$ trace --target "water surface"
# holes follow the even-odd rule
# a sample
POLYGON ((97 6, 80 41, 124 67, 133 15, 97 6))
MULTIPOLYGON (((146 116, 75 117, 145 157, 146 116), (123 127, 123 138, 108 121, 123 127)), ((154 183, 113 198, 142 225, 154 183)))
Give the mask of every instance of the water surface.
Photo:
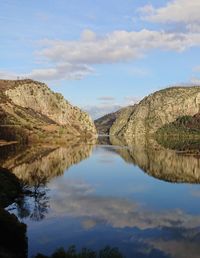
POLYGON ((128 147, 117 140, 111 139, 111 144, 104 141, 97 145, 77 144, 66 147, 31 147, 25 150, 12 153, 6 158, 0 159, 1 166, 8 168, 22 181, 29 192, 22 201, 9 206, 8 210, 18 216, 19 220, 24 222, 27 226, 28 248, 29 258, 39 252, 48 255, 60 247, 66 248, 74 243, 79 248, 86 247, 97 250, 108 245, 116 247, 127 257, 160 257, 199 257, 200 249, 200 163, 198 155, 185 155, 174 150, 166 149, 154 143, 140 142, 128 147))

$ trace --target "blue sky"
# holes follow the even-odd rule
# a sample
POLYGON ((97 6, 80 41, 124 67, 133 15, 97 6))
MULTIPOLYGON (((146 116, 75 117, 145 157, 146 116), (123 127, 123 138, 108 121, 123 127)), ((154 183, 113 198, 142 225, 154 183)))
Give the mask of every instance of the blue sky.
POLYGON ((52 89, 63 94, 73 104, 84 107, 91 111, 94 107, 107 111, 122 105, 127 105, 158 89, 171 85, 186 83, 194 84, 200 82, 200 0, 172 0, 168 1, 158 0, 151 1, 137 0, 47 0, 40 1, 31 0, 1 0, 0 5, 0 77, 14 79, 18 76, 27 77, 46 82, 52 89))

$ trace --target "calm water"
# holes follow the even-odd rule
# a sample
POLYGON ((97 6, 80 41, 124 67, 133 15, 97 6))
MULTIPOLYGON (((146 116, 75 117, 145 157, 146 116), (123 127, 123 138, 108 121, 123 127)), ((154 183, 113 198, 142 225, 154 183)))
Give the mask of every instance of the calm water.
POLYGON ((52 149, 47 147, 43 149, 32 147, 20 153, 11 155, 6 159, 1 161, 2 166, 9 168, 33 193, 26 196, 22 204, 14 204, 8 207, 11 213, 15 213, 21 221, 27 224, 28 249, 29 257, 37 253, 50 254, 59 247, 67 247, 74 244, 79 248, 86 247, 97 250, 108 245, 119 248, 126 257, 150 257, 154 258, 171 257, 199 257, 200 249, 200 184, 200 161, 198 155, 183 155, 176 151, 168 150, 153 144, 140 143, 130 147, 126 147, 113 140, 112 145, 108 145, 105 140, 104 145, 77 145, 52 149))

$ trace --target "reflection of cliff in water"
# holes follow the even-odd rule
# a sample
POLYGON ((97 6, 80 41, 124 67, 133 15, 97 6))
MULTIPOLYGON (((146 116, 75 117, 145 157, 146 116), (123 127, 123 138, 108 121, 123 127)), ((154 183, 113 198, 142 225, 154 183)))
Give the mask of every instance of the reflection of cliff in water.
POLYGON ((1 168, 0 181, 0 226, 1 230, 0 239, 0 257, 11 257, 16 258, 27 257, 27 248, 26 225, 18 221, 17 217, 13 214, 16 214, 19 219, 28 218, 38 221, 44 218, 48 212, 49 206, 49 200, 47 184, 52 178, 63 174, 65 170, 90 156, 93 146, 92 144, 81 144, 75 143, 70 145, 60 147, 44 146, 31 146, 27 147, 18 145, 2 146, 0 149, 0 164, 1 168), (3 209, 8 206, 7 210, 3 209))
MULTIPOLYGON (((156 178, 167 181, 181 183, 179 182, 196 183, 200 183, 200 161, 199 156, 193 154, 187 155, 177 151, 164 148, 152 139, 136 138, 132 146, 128 146, 128 148, 118 148, 115 150, 126 162, 131 163, 140 167, 143 171, 156 178)), ((124 146, 126 144, 119 139, 114 137, 110 137, 111 143, 114 145, 124 146)))
POLYGON ((15 215, 11 214, 4 208, 9 205, 16 200, 17 197, 23 194, 23 190, 21 186, 20 181, 11 173, 7 169, 0 168, 0 230, 0 257, 19 258, 23 257, 27 257, 27 250, 28 246, 27 244, 26 229, 26 225, 20 222, 15 215))
POLYGON ((18 218, 25 218, 29 217, 30 219, 38 221, 43 219, 48 212, 49 206, 49 200, 47 183, 53 178, 62 175, 66 169, 75 164, 76 164, 90 156, 92 152, 93 146, 92 144, 80 144, 76 143, 71 145, 61 146, 31 146, 24 149, 24 146, 13 146, 0 148, 2 155, 0 159, 0 166, 9 170, 19 181, 23 189, 23 195, 17 199, 14 205, 9 208, 17 211, 18 218), (28 204, 27 202, 27 198, 28 196, 28 204))
MULTIPOLYGON (((45 185, 48 181, 55 177, 63 174, 65 170, 73 165, 78 163, 87 158, 92 154, 93 144, 75 144, 73 145, 61 146, 57 147, 45 146, 31 146, 20 150, 20 148, 16 146, 16 152, 12 149, 7 148, 7 158, 0 158, 0 165, 3 167, 8 169, 17 176, 17 178, 21 180, 30 186, 34 186, 41 183, 45 185)), ((0 153, 1 155, 1 148, 0 153)))

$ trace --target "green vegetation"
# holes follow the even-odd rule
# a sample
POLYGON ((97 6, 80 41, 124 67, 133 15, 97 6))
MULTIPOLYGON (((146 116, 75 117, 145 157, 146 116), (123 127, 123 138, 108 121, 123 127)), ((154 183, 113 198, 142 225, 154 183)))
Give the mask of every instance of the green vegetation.
POLYGON ((164 137, 166 136, 177 137, 181 139, 192 139, 197 138, 195 139, 200 139, 200 114, 196 114, 195 116, 182 116, 177 118, 174 122, 167 124, 162 127, 156 132, 156 136, 159 137, 163 136, 164 137))
POLYGON ((46 256, 42 254, 39 254, 34 257, 36 258, 122 258, 124 257, 119 251, 117 248, 112 248, 108 246, 98 252, 85 248, 84 248, 79 252, 77 251, 75 246, 70 246, 66 252, 63 248, 61 248, 57 250, 50 256, 46 256))

